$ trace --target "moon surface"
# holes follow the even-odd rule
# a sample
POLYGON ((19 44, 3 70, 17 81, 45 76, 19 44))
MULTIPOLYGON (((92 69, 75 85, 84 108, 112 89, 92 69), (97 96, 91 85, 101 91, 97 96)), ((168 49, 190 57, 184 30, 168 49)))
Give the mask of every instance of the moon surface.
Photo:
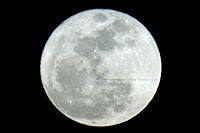
POLYGON ((79 123, 91 126, 109 126, 118 124, 127 121, 135 116, 144 109, 151 100, 156 92, 160 81, 161 73, 161 58, 155 41, 147 29, 138 21, 134 18, 124 13, 118 11, 107 9, 93 9, 78 13, 66 20, 57 27, 48 39, 42 54, 40 68, 42 82, 46 93, 51 101, 59 111, 69 118, 79 123))

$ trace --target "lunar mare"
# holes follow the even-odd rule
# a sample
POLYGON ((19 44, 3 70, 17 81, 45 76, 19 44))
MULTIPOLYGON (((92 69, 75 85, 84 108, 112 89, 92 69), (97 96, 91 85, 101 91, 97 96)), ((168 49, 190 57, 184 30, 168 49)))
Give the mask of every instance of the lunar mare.
POLYGON ((94 9, 81 12, 69 18, 56 28, 48 40, 43 51, 41 60, 40 69, 42 82, 46 93, 51 101, 56 107, 60 111, 69 118, 75 121, 86 125, 95 126, 110 126, 124 122, 132 118, 144 109, 151 100, 156 92, 159 84, 161 73, 161 61, 159 52, 156 43, 151 35, 145 27, 138 21, 132 17, 124 13, 108 9, 94 9))

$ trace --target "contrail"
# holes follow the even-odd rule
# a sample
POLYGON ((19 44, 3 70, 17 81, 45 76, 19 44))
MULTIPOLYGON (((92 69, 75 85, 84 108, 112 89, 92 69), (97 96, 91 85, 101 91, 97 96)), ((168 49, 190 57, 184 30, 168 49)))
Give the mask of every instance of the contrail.
POLYGON ((128 80, 126 81, 131 80, 135 80, 135 81, 139 80, 143 81, 148 80, 159 80, 157 79, 99 79, 102 80, 117 80, 115 81, 120 80, 128 80))

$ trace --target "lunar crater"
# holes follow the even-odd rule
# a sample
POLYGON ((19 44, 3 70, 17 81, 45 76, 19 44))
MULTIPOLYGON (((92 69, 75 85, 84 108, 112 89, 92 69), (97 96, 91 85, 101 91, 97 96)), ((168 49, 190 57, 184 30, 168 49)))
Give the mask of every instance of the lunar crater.
POLYGON ((107 16, 106 15, 101 13, 98 13, 93 16, 95 17, 93 17, 96 22, 103 22, 107 20, 107 16))
POLYGON ((85 68, 81 62, 83 62, 76 57, 72 57, 65 59, 65 58, 61 60, 56 69, 56 73, 57 77, 56 78, 56 82, 58 82, 62 87, 65 91, 67 91, 74 96, 75 96, 76 92, 76 89, 80 89, 80 86, 84 86, 86 81, 85 77, 86 77, 88 73, 86 68, 85 68))
POLYGON ((126 32, 130 30, 130 27, 128 27, 124 20, 120 19, 116 20, 112 23, 112 25, 113 27, 116 32, 126 32))

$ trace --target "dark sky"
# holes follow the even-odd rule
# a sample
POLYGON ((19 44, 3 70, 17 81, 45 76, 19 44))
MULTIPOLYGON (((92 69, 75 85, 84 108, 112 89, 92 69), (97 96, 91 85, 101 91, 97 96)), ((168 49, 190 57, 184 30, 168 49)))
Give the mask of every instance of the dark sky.
POLYGON ((4 66, 8 69, 12 76, 6 76, 3 78, 13 82, 6 82, 6 88, 12 88, 10 89, 4 89, 9 92, 1 94, 4 99, 3 105, 5 109, 5 124, 17 129, 32 129, 58 130, 67 131, 71 129, 83 131, 93 130, 94 132, 99 131, 111 131, 116 130, 136 132, 151 131, 161 132, 174 129, 180 121, 184 120, 182 116, 182 112, 176 110, 178 106, 181 106, 181 102, 177 96, 178 91, 181 86, 177 84, 177 80, 182 72, 177 63, 183 61, 182 53, 185 46, 182 40, 186 40, 184 36, 180 36, 180 32, 184 32, 188 27, 183 25, 185 24, 184 17, 190 17, 190 16, 185 9, 190 6, 184 3, 175 3, 171 1, 141 0, 67 0, 64 2, 53 1, 39 2, 30 1, 5 3, 5 8, 2 12, 4 17, 3 22, 7 23, 9 30, 5 29, 5 33, 8 38, 3 38, 11 45, 5 45, 6 48, 2 50, 3 55, 11 60, 5 60, 4 66), (75 14, 82 11, 96 8, 106 8, 120 11, 129 14, 141 22, 151 33, 157 43, 161 55, 162 65, 162 75, 160 85, 154 98, 146 108, 137 116, 125 123, 116 126, 103 128, 94 128, 79 124, 68 119, 54 107, 47 97, 43 88, 40 77, 40 60, 43 48, 48 38, 53 31, 62 21, 75 14), (12 54, 7 53, 8 48, 12 54))

